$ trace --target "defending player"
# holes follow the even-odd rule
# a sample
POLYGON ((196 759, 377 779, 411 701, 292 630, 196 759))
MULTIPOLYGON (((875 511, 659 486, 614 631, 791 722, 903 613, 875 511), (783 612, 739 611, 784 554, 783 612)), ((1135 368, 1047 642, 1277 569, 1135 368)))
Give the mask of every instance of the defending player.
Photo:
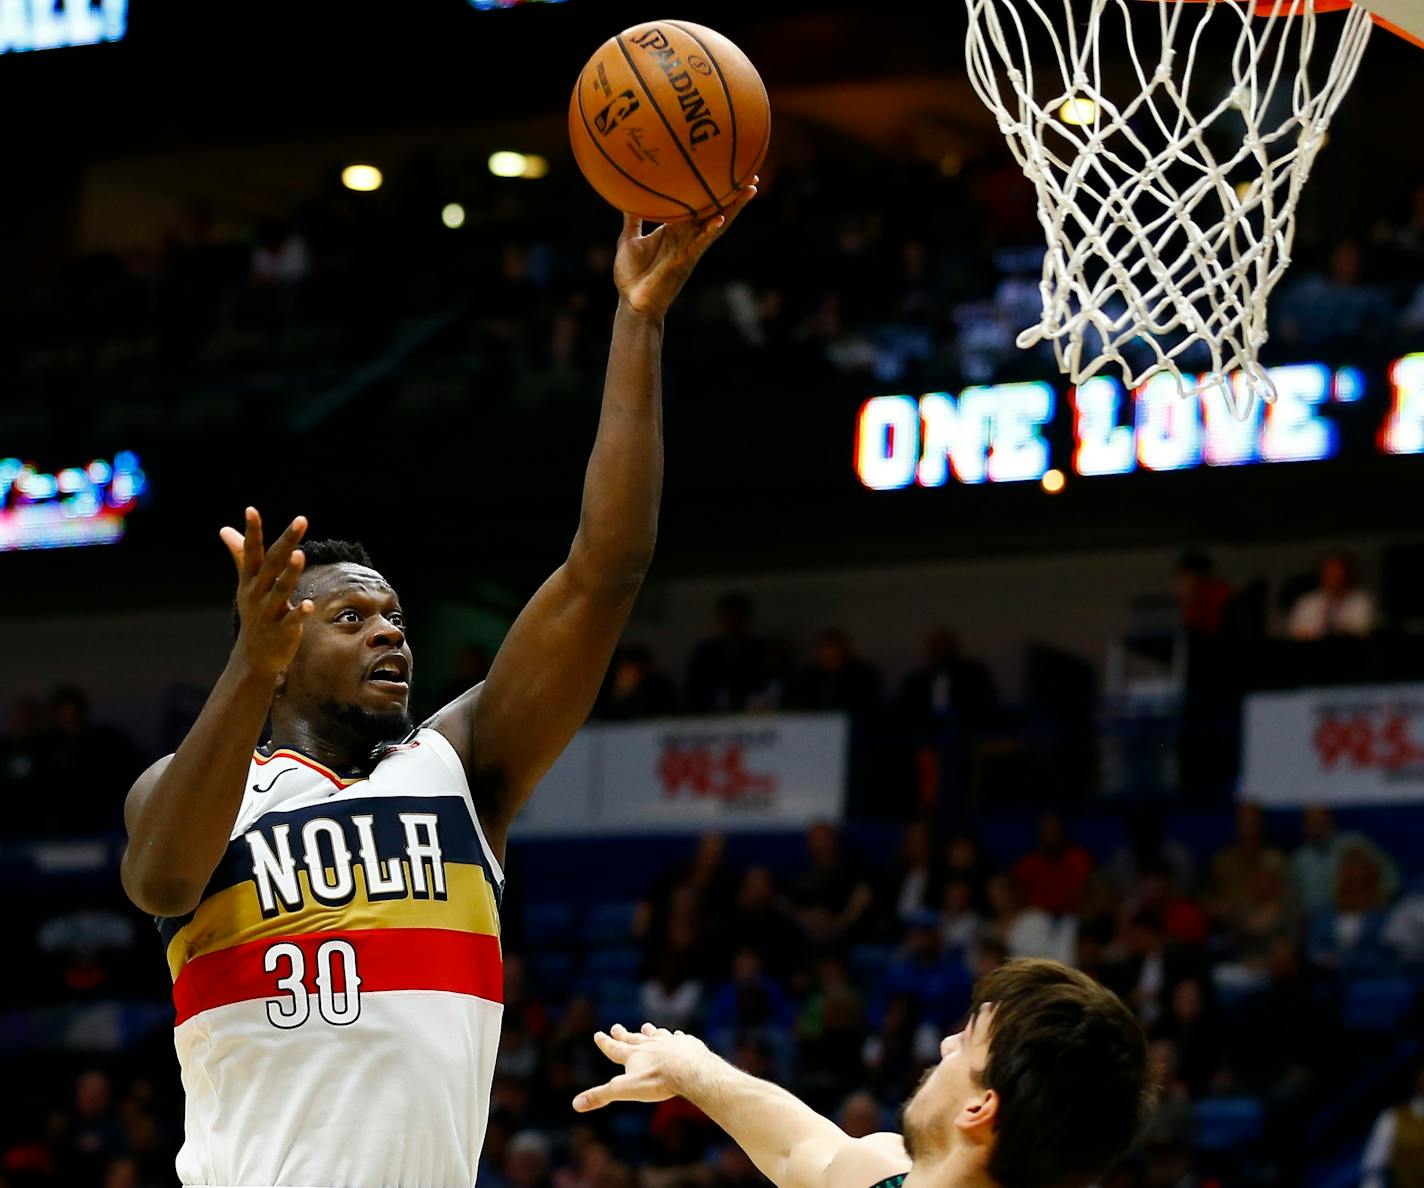
POLYGON ((229 662, 181 747, 143 773, 127 796, 123 884, 136 905, 158 917, 174 984, 177 1047, 186 1094, 186 1135, 176 1166, 183 1183, 211 1185, 471 1185, 482 1145, 501 1018, 502 976, 497 917, 506 834, 517 811, 588 714, 652 554, 662 474, 660 352, 664 315, 701 255, 756 193, 753 185, 716 219, 641 233, 640 221, 626 216, 613 269, 619 296, 599 426, 586 478, 580 523, 567 558, 519 614, 484 681, 413 730, 408 711, 412 655, 401 601, 358 545, 324 541, 299 549, 307 521, 299 516, 268 550, 256 510, 247 509, 245 532, 221 530, 238 570, 238 634, 229 662), (271 738, 258 747, 270 712, 271 738))
POLYGON ((885 1132, 856 1140, 782 1089, 734 1069, 694 1037, 645 1024, 639 1034, 617 1026, 594 1037, 601 1050, 625 1071, 574 1099, 575 1110, 588 1111, 615 1101, 658 1101, 682 1095, 726 1131, 778 1188, 1070 1188, 1094 1182, 1129 1145, 1149 1100, 1145 1038, 1136 1020, 1116 996, 1079 972, 1051 960, 1019 960, 1007 964, 980 981, 966 1028, 942 1040, 940 1063, 930 1070, 902 1109, 902 1136, 885 1132))

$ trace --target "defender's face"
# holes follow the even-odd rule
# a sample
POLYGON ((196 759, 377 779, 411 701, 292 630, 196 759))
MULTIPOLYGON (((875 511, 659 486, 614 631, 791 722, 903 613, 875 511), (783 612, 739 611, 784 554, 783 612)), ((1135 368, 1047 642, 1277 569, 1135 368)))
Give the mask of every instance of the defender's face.
POLYGON ((955 1122, 968 1103, 984 1095, 980 1079, 989 1059, 989 1041, 993 1010, 993 1003, 985 1003, 962 1031, 943 1038, 940 1047, 941 1060, 926 1075, 903 1110, 903 1125, 906 1148, 912 1159, 941 1153, 955 1142, 955 1122))
POLYGON ((302 704, 320 705, 326 703, 353 705, 381 714, 407 709, 414 661, 405 631, 405 617, 395 590, 374 570, 347 562, 318 567, 303 582, 299 594, 312 599, 316 608, 305 625, 299 650, 287 674, 286 693, 300 698, 302 704))

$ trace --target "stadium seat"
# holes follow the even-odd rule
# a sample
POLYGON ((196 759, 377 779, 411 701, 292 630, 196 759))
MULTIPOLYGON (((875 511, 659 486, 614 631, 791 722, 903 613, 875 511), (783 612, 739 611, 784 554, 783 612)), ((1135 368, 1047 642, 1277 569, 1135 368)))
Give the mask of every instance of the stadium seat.
POLYGON ((525 939, 530 948, 562 943, 571 939, 575 933, 575 913, 573 907, 567 903, 545 902, 527 904, 524 909, 523 918, 525 939))
POLYGON ((631 939, 632 924, 637 908, 636 901, 614 901, 590 905, 582 935, 584 942, 590 946, 605 945, 624 945, 631 939))
POLYGON ((1348 1030, 1381 1032, 1396 1030, 1408 1022, 1414 1010, 1416 991, 1413 983, 1403 977, 1359 979, 1351 983, 1346 993, 1343 1014, 1343 1024, 1348 1030))
POLYGON ((1195 1145, 1205 1151, 1228 1151, 1250 1146, 1260 1139, 1264 1123, 1264 1107, 1260 1099, 1245 1097, 1209 1098, 1197 1103, 1195 1111, 1197 1132, 1195 1145))
POLYGON ((608 947, 593 950, 587 956, 584 963, 584 973, 587 978, 607 978, 636 979, 642 962, 642 954, 639 949, 627 947, 608 947))

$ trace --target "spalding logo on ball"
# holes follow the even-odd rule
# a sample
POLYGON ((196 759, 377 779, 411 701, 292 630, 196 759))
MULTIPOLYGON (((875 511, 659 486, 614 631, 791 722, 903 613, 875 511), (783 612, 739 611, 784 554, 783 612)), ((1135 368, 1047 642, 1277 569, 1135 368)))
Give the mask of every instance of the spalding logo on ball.
POLYGON ((733 43, 711 29, 685 21, 653 21, 631 27, 606 42, 590 59, 578 79, 569 108, 569 130, 576 161, 595 191, 617 208, 658 223, 708 218, 730 202, 760 168, 769 143, 770 111, 765 86, 749 60, 733 43))

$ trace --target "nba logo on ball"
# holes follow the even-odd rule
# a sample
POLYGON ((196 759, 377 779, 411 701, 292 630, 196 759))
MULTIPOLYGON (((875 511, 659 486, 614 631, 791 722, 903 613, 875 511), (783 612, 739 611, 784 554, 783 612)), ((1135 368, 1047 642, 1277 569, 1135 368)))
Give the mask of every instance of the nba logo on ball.
POLYGON ((765 88, 754 66, 734 44, 711 29, 684 21, 655 21, 633 27, 610 39, 595 53, 581 73, 569 106, 570 139, 578 165, 598 193, 614 206, 651 221, 674 222, 711 217, 735 197, 762 165, 769 140, 770 114, 765 88))

